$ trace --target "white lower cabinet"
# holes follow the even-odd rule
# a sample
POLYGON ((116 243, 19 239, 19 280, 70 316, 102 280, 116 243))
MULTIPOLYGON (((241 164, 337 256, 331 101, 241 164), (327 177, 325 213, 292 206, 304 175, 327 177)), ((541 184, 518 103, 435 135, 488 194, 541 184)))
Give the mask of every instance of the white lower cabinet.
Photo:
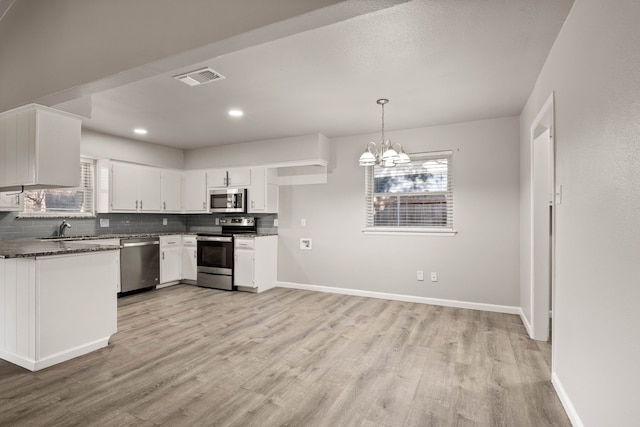
POLYGON ((181 235, 170 235, 168 236, 160 236, 160 284, 177 283, 182 277, 182 239, 181 235))
POLYGON ((234 249, 234 284, 241 291, 260 292, 276 287, 277 273, 277 235, 270 236, 246 237, 236 237, 234 249))
POLYGON ((197 247, 196 236, 191 235, 191 236, 186 235, 182 237, 182 278, 184 282, 194 284, 197 280, 197 247))
POLYGON ((3 296, 0 300, 0 358, 32 371, 36 371, 107 346, 111 335, 117 331, 117 294, 115 290, 119 275, 119 250, 27 258, 0 259, 0 291, 3 296))

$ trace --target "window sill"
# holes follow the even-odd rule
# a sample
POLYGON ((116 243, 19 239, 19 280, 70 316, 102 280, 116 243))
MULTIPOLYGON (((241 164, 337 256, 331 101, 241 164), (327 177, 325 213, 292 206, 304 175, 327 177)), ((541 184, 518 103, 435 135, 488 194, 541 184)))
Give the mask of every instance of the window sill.
POLYGON ((421 235, 444 236, 454 236, 458 233, 453 229, 436 229, 430 228, 408 227, 370 227, 362 230, 363 234, 380 235, 421 235))
POLYGON ((96 214, 87 213, 77 214, 67 213, 69 214, 57 213, 44 214, 42 213, 19 213, 16 218, 19 219, 51 219, 74 218, 96 218, 96 214))

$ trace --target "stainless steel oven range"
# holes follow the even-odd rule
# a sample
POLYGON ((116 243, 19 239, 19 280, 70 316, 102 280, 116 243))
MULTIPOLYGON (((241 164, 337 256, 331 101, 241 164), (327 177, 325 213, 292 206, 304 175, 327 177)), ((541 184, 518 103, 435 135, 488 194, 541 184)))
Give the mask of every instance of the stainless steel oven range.
POLYGON ((238 234, 251 234, 257 231, 255 217, 224 217, 219 219, 223 230, 219 233, 199 233, 197 237, 197 286, 228 290, 237 290, 233 284, 234 256, 234 246, 233 235, 238 234))

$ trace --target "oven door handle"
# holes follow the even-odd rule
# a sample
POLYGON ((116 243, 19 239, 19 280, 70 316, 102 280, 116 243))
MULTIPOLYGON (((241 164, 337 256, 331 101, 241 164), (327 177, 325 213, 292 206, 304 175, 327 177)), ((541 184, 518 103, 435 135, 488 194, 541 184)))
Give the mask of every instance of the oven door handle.
POLYGON ((230 237, 226 237, 206 236, 198 236, 197 235, 196 240, 201 241, 223 242, 232 242, 234 238, 230 237))

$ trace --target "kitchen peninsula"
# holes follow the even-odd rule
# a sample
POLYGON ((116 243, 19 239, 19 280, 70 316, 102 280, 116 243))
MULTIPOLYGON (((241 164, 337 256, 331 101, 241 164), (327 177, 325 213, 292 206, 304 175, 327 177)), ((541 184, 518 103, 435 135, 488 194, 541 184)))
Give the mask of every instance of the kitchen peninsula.
POLYGON ((119 246, 59 241, 41 241, 34 239, 0 240, 0 358, 32 371, 36 371, 107 346, 111 335, 117 331, 117 286, 119 278, 119 246))

